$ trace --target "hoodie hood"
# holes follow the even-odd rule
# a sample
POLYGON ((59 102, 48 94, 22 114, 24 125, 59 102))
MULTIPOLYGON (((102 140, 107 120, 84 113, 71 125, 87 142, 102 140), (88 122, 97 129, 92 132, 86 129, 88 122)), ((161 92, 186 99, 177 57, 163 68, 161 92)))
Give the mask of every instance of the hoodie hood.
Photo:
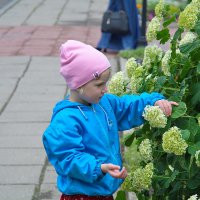
POLYGON ((103 107, 99 104, 92 104, 91 106, 87 106, 83 104, 77 102, 73 102, 69 101, 69 97, 68 95, 66 99, 61 101, 57 103, 53 110, 53 114, 51 120, 52 121, 57 114, 58 113, 62 110, 68 108, 74 108, 78 109, 83 116, 84 116, 85 120, 88 120, 88 117, 84 111, 89 110, 93 110, 91 111, 96 112, 95 107, 96 105, 102 110, 106 117, 107 124, 110 130, 111 125, 112 127, 112 122, 109 118, 107 113, 103 107))
POLYGON ((61 101, 56 104, 53 110, 53 114, 51 120, 51 122, 56 115, 58 113, 62 110, 68 108, 77 108, 79 109, 81 107, 88 107, 82 104, 77 102, 73 102, 69 101, 69 95, 67 98, 61 101))

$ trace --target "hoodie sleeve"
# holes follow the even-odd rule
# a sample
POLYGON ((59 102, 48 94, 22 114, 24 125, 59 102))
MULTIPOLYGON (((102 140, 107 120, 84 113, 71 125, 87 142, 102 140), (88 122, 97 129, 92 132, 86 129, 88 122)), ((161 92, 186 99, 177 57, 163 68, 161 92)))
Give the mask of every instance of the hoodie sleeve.
POLYGON ((143 93, 140 95, 125 95, 121 97, 120 97, 110 94, 108 96, 109 101, 112 108, 115 114, 116 119, 118 124, 118 127, 119 131, 129 130, 129 129, 142 125, 144 122, 143 116, 142 116, 144 109, 147 105, 154 105, 157 100, 164 99, 164 96, 158 93, 150 93, 152 94, 147 93, 143 93))
POLYGON ((91 183, 96 181, 103 177, 104 175, 102 172, 100 167, 102 163, 91 154, 85 152, 84 145, 82 144, 82 140, 81 131, 79 126, 81 126, 74 122, 76 121, 71 119, 67 119, 65 115, 60 112, 56 116, 53 121, 43 134, 43 142, 48 158, 50 162, 54 167, 57 173, 62 176, 69 176, 72 178, 78 179, 87 182, 91 183))

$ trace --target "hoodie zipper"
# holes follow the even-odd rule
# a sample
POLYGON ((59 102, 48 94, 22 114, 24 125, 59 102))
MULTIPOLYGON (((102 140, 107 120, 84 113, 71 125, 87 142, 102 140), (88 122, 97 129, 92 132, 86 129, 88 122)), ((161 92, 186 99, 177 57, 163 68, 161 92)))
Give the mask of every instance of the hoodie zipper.
MULTIPOLYGON (((103 130, 103 134, 107 142, 107 145, 110 152, 111 147, 110 149, 110 144, 109 135, 108 135, 105 133, 110 131, 109 130, 109 126, 107 131, 105 129, 105 128, 100 121, 97 115, 96 111, 92 105, 91 108, 95 115, 95 117, 98 122, 98 123, 102 129, 103 130)), ((107 120, 107 115, 106 118, 107 120)), ((111 153, 110 154, 111 156, 111 153)))

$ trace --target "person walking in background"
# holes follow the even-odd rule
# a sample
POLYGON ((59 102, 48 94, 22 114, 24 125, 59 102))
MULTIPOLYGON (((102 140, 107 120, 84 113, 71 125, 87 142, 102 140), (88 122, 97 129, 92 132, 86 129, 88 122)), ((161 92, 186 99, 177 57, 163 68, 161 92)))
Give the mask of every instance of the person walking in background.
POLYGON ((135 49, 137 46, 137 41, 140 35, 139 21, 138 16, 138 12, 136 4, 136 0, 109 0, 109 5, 107 10, 115 11, 124 10, 126 13, 128 17, 129 31, 127 34, 115 34, 102 32, 101 38, 100 39, 97 45, 97 49, 103 51, 109 51, 109 50, 118 52, 118 51, 126 49, 135 49))
POLYGON ((157 93, 136 95, 127 95, 120 97, 107 93, 107 83, 110 77, 111 71, 111 66, 105 55, 91 46, 78 41, 69 40, 61 46, 61 51, 60 56, 61 64, 60 73, 64 78, 70 90, 70 94, 63 100, 57 103, 53 111, 53 115, 50 123, 43 135, 43 142, 49 161, 54 167, 58 175, 57 182, 57 188, 62 192, 61 200, 113 200, 113 195, 120 186, 127 175, 127 171, 122 165, 122 160, 120 152, 120 144, 118 131, 123 131, 141 125, 143 121, 142 113, 146 105, 158 105, 166 115, 171 115, 172 106, 176 102, 170 102, 164 99, 162 95, 157 93))

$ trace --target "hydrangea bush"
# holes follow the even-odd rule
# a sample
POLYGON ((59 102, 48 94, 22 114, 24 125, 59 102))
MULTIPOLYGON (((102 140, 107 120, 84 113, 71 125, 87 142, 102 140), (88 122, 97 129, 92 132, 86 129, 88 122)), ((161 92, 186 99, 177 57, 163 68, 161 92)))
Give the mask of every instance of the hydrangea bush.
MULTIPOLYGON (((130 191, 135 192, 139 200, 150 199, 170 199, 168 200, 177 199, 184 200, 200 198, 200 13, 200 0, 192 0, 179 15, 169 16, 167 6, 163 0, 160 0, 155 9, 156 16, 150 23, 147 30, 147 40, 150 42, 154 40, 159 40, 161 45, 170 42, 170 48, 165 52, 159 47, 155 45, 150 45, 145 48, 144 56, 142 64, 137 63, 134 57, 127 61, 124 72, 119 72, 112 77, 110 81, 109 88, 110 92, 120 96, 126 94, 139 94, 143 92, 152 92, 154 91, 162 93, 167 99, 175 101, 180 104, 173 107, 173 111, 171 116, 167 118, 157 106, 147 106, 144 111, 143 115, 145 122, 141 127, 134 129, 133 133, 128 135, 125 139, 125 146, 137 145, 137 155, 140 155, 140 161, 135 165, 129 166, 129 173, 122 186, 120 193, 123 191, 130 191), (169 31, 169 26, 172 22, 177 24, 177 31, 172 35, 169 31)), ((123 200, 126 197, 117 195, 117 199, 123 200)))

